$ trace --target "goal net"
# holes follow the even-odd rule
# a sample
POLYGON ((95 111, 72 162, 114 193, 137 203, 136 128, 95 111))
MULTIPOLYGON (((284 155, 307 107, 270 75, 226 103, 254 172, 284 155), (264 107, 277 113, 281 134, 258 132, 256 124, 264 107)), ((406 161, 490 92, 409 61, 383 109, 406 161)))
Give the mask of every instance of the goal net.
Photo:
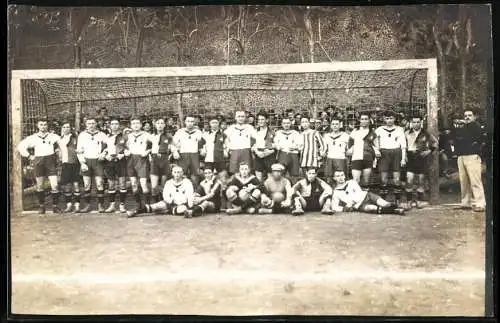
MULTIPOLYGON (((218 115, 230 118, 235 110, 242 109, 254 114, 263 110, 271 116, 271 126, 278 126, 287 109, 291 109, 296 113, 305 113, 312 118, 317 118, 320 112, 331 106, 342 111, 347 123, 350 114, 359 111, 375 111, 381 109, 389 109, 408 114, 417 111, 426 117, 429 131, 437 135, 437 102, 436 93, 437 76, 435 59, 406 60, 264 65, 184 67, 103 69, 39 70, 25 70, 13 71, 11 88, 12 102, 13 147, 22 137, 36 132, 36 121, 42 117, 59 122, 65 121, 75 124, 75 115, 96 115, 99 108, 106 107, 109 114, 126 118, 134 114, 146 115, 150 118, 161 116, 176 119, 188 114, 195 114, 203 120, 208 115, 218 115)), ((19 157, 14 153, 14 166, 20 165, 19 157)), ((435 200, 437 192, 431 186, 431 197, 435 200)), ((15 170, 12 175, 15 179, 18 174, 15 170)))

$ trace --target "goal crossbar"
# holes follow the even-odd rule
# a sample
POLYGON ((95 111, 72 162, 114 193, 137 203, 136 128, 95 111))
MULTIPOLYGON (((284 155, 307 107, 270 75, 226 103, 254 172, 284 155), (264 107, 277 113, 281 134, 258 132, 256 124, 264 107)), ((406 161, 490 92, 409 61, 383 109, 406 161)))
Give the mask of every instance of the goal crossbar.
MULTIPOLYGON (((243 65, 208 66, 174 67, 117 68, 81 69, 53 69, 11 70, 11 122, 12 164, 10 181, 11 193, 11 209, 14 213, 22 211, 22 168, 21 157, 16 151, 18 145, 21 140, 23 115, 22 98, 22 80, 52 79, 131 78, 176 77, 217 76, 227 76, 269 74, 286 74, 309 73, 383 71, 408 70, 414 69, 419 70, 426 70, 427 114, 427 129, 432 135, 438 136, 438 99, 437 90, 438 78, 436 57, 427 59, 388 60, 376 61, 343 61, 320 63, 243 65)), ((439 197, 439 167, 437 154, 433 154, 429 167, 430 195, 430 203, 437 204, 439 197)))

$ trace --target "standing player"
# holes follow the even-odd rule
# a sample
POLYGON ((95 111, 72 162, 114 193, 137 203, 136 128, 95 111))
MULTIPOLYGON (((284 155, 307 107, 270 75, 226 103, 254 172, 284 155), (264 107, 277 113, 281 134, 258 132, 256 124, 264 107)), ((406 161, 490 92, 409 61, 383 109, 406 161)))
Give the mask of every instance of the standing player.
POLYGON ((267 113, 263 112, 259 112, 257 115, 257 121, 258 125, 255 136, 256 136, 255 144, 253 145, 252 150, 254 154, 254 160, 255 174, 259 181, 263 181, 264 177, 270 172, 272 166, 275 161, 275 152, 273 146, 274 134, 273 130, 268 127, 268 117, 267 113))
POLYGON ((173 158, 179 162, 179 166, 183 169, 184 174, 192 179, 193 183, 198 183, 198 178, 200 166, 200 150, 204 144, 201 130, 195 127, 195 118, 192 116, 186 116, 185 121, 185 127, 178 130, 174 135, 172 149, 173 158))
POLYGON ((310 128, 310 122, 308 118, 304 116, 301 120, 302 134, 302 139, 303 145, 301 151, 301 160, 300 165, 302 169, 311 168, 318 168, 320 160, 324 157, 326 152, 324 142, 322 136, 318 130, 314 130, 310 128))
POLYGON ((211 213, 220 211, 221 203, 221 194, 222 184, 220 180, 216 178, 213 169, 209 168, 205 168, 203 172, 204 174, 204 180, 200 182, 199 186, 194 195, 193 204, 193 208, 186 211, 185 216, 187 218, 200 216, 205 213, 211 213))
POLYGON ((63 212, 68 213, 72 211, 74 205, 74 210, 77 214, 80 210, 80 166, 76 152, 77 148, 77 136, 72 131, 70 123, 64 123, 61 130, 62 134, 61 138, 58 144, 62 163, 60 180, 60 184, 62 187, 64 192, 66 207, 63 212))
POLYGON ((142 124, 139 117, 132 117, 130 120, 130 126, 132 131, 127 135, 125 142, 125 148, 124 153, 127 158, 127 174, 130 180, 133 195, 137 204, 142 205, 141 193, 140 189, 142 189, 142 193, 146 204, 150 204, 150 195, 147 181, 148 175, 148 157, 151 151, 151 141, 150 134, 142 130, 142 124))
POLYGON ((150 173, 151 189, 151 193, 153 201, 157 202, 161 201, 162 189, 170 175, 171 170, 170 161, 169 162, 172 138, 166 131, 164 118, 158 118, 155 123, 155 133, 150 135, 152 143, 151 154, 150 173))
POLYGON ((301 215, 308 211, 320 211, 324 214, 330 215, 334 213, 331 207, 332 188, 325 182, 317 177, 317 172, 315 168, 311 168, 306 171, 305 178, 297 182, 292 189, 294 194, 292 215, 301 215))
POLYGON ((257 204, 260 199, 261 192, 260 187, 260 183, 256 177, 250 173, 250 166, 246 163, 241 163, 239 166, 239 172, 234 175, 228 184, 228 187, 225 193, 228 201, 232 203, 234 207, 226 210, 226 214, 236 214, 244 212, 251 214, 255 213, 257 204))
POLYGON ((406 165, 407 158, 406 153, 406 137, 403 128, 395 125, 395 117, 392 111, 387 110, 384 114, 384 125, 377 128, 375 132, 378 139, 378 149, 381 155, 379 166, 381 181, 380 195, 385 199, 388 193, 388 178, 389 172, 392 172, 393 191, 397 205, 401 202, 401 194, 400 169, 406 165))
POLYGON ((370 116, 366 113, 361 113, 359 117, 359 128, 353 130, 350 135, 349 144, 347 155, 351 156, 351 162, 352 176, 355 181, 360 183, 361 187, 367 188, 369 185, 375 158, 380 158, 380 152, 378 149, 378 139, 376 133, 370 128, 370 116))
POLYGON ((209 122, 210 130, 203 133, 203 141, 205 145, 203 151, 205 155, 205 169, 210 169, 217 173, 225 172, 226 168, 226 162, 225 160, 228 156, 228 151, 226 145, 226 136, 220 128, 220 123, 217 117, 213 116, 215 117, 211 117, 209 122))
POLYGON ((284 118, 282 121, 282 125, 283 129, 277 130, 274 139, 274 146, 277 151, 277 162, 283 165, 293 183, 296 181, 299 174, 300 167, 299 154, 303 147, 302 135, 297 131, 291 129, 292 124, 290 119, 284 118))
POLYGON ((79 211, 82 213, 86 213, 90 211, 92 177, 93 177, 97 191, 98 205, 98 210, 101 214, 105 211, 104 206, 104 186, 103 179, 104 173, 105 147, 106 149, 107 136, 102 132, 97 129, 97 124, 95 118, 88 117, 86 121, 86 129, 78 136, 77 143, 77 152, 81 167, 81 173, 83 177, 84 190, 84 194, 83 198, 86 204, 84 208, 79 211))
POLYGON ((173 215, 186 215, 188 210, 192 208, 193 204, 194 191, 193 186, 190 180, 184 177, 183 170, 180 166, 174 166, 172 169, 172 178, 167 181, 163 189, 163 200, 159 202, 152 204, 147 203, 138 207, 137 209, 127 212, 128 217, 131 218, 141 214, 162 213, 166 214, 170 213, 173 215))
POLYGON ((388 202, 378 195, 366 190, 363 190, 355 180, 345 180, 345 174, 341 171, 336 171, 334 177, 336 184, 333 193, 332 209, 336 212, 340 212, 344 211, 349 212, 354 210, 367 213, 390 214, 395 214, 404 215, 404 209, 399 207, 395 204, 388 202))
POLYGON ((346 153, 349 140, 349 135, 341 130, 340 132, 341 125, 341 121, 334 117, 331 121, 331 132, 324 134, 324 140, 326 148, 326 154, 327 156, 324 169, 324 175, 326 178, 328 183, 332 184, 335 171, 342 171, 347 174, 347 166, 346 153))
POLYGON ((19 145, 18 150, 23 157, 28 158, 33 164, 35 174, 37 194, 39 206, 39 214, 45 214, 45 192, 43 187, 43 183, 46 176, 49 179, 51 190, 53 209, 53 213, 59 213, 60 211, 57 205, 59 201, 59 196, 57 172, 56 165, 57 161, 56 152, 56 148, 60 139, 59 135, 48 132, 48 124, 46 120, 39 120, 37 124, 38 132, 22 140, 19 145), (32 149, 33 153, 28 152, 32 149))
POLYGON ((107 137, 106 150, 105 174, 108 181, 108 198, 110 203, 109 207, 104 211, 107 213, 115 212, 116 208, 115 206, 117 189, 119 192, 119 210, 122 214, 126 212, 125 205, 127 194, 126 180, 127 172, 127 163, 124 152, 126 147, 126 139, 120 128, 120 122, 118 118, 110 118, 110 132, 107 137))
POLYGON ((437 139, 428 132, 422 127, 422 118, 419 116, 413 116, 410 123, 410 129, 405 131, 408 152, 407 173, 407 184, 406 188, 407 200, 411 197, 411 205, 421 209, 423 205, 424 194, 425 190, 424 185, 425 176, 428 164, 428 157, 430 154, 438 149, 438 144, 437 139))
POLYGON ((227 146, 229 150, 229 174, 235 174, 239 169, 239 165, 242 163, 246 163, 252 169, 252 155, 251 148, 255 140, 256 132, 254 127, 246 123, 246 111, 236 111, 235 118, 236 123, 229 126, 225 131, 227 139, 227 146))
POLYGON ((271 175, 266 179, 262 185, 261 203, 262 207, 258 211, 259 214, 284 213, 289 213, 292 202, 292 196, 293 192, 291 182, 286 178, 282 176, 285 169, 283 165, 279 164, 273 164, 271 167, 271 175))

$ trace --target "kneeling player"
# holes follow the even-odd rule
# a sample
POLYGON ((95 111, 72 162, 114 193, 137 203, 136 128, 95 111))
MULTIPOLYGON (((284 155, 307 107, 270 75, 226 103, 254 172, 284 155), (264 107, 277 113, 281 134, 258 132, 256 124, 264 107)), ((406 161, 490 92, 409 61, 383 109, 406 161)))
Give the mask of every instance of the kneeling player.
POLYGON ((259 208, 258 213, 262 214, 281 213, 288 213, 292 202, 292 196, 293 192, 290 180, 282 176, 286 168, 280 164, 273 164, 271 167, 271 175, 264 182, 262 186, 261 204, 262 208, 259 208))
POLYGON ((260 183, 256 177, 250 174, 250 166, 244 162, 239 164, 239 172, 235 174, 228 184, 228 187, 225 193, 228 201, 232 203, 234 207, 226 211, 227 214, 236 214, 244 212, 251 214, 255 212, 261 194, 261 190, 259 189, 260 183))
POLYGON ((294 196, 293 203, 294 201, 294 208, 291 213, 294 215, 302 215, 306 211, 320 211, 324 214, 328 214, 330 215, 334 213, 331 207, 332 188, 324 181, 317 177, 317 171, 315 168, 311 168, 306 171, 306 178, 302 179, 295 184, 292 189, 294 196))
POLYGON ((334 175, 334 179, 336 183, 333 193, 332 209, 336 212, 340 212, 344 211, 348 212, 354 210, 362 212, 384 214, 397 214, 404 215, 404 208, 398 208, 396 204, 391 203, 385 200, 380 196, 371 192, 362 189, 356 180, 345 180, 345 175, 343 171, 336 171, 334 175))
POLYGON ((197 191, 194 196, 193 203, 193 208, 189 210, 185 213, 185 217, 194 217, 202 215, 204 213, 212 213, 220 211, 221 199, 221 189, 222 185, 220 180, 215 177, 214 170, 211 168, 207 168, 203 171, 204 175, 204 180, 200 182, 197 191))
POLYGON ((194 189, 190 180, 183 177, 183 169, 177 165, 172 168, 172 178, 166 182, 163 191, 163 200, 153 204, 146 204, 137 208, 136 210, 127 212, 129 218, 137 216, 138 214, 151 213, 171 213, 174 215, 186 215, 187 211, 192 208, 193 204, 194 189))

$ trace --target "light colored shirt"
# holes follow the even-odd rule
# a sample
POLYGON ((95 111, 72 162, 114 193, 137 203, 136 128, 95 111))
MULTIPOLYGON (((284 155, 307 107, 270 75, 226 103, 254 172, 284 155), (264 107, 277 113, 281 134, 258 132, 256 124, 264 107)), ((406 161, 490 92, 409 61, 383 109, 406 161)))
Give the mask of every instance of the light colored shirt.
POLYGON ((192 183, 188 178, 183 178, 179 184, 172 179, 168 180, 165 184, 163 191, 163 197, 164 201, 168 204, 180 205, 185 204, 192 205, 194 194, 194 189, 192 183))
POLYGON ((174 149, 175 149, 180 153, 198 153, 201 145, 203 134, 199 129, 193 129, 189 131, 185 128, 180 128, 175 134, 173 138, 174 149))
POLYGON ((57 145, 61 138, 57 134, 49 133, 42 134, 37 133, 27 137, 21 141, 18 147, 18 150, 23 157, 29 157, 28 149, 34 149, 34 156, 38 157, 49 156, 55 154, 55 145, 57 145))
POLYGON ((270 129, 266 127, 267 128, 264 128, 256 130, 255 137, 255 142, 254 147, 257 148, 261 149, 266 148, 266 144, 265 139, 266 136, 268 131, 270 131, 270 129))
POLYGON ((252 144, 252 140, 256 138, 257 133, 255 129, 252 125, 246 124, 242 125, 234 124, 228 127, 225 131, 225 135, 227 136, 228 148, 231 150, 247 149, 251 148, 252 144))
POLYGON ((348 180, 343 184, 334 188, 333 191, 333 195, 332 204, 334 211, 342 211, 343 208, 340 206, 340 202, 344 203, 348 206, 358 209, 361 205, 367 195, 367 191, 362 190, 359 184, 354 180, 348 180))
POLYGON ((381 126, 376 129, 375 133, 379 139, 380 149, 399 149, 406 150, 406 139, 403 127, 397 126, 390 127, 385 126, 381 126))
POLYGON ((298 154, 302 150, 303 146, 303 140, 302 136, 298 131, 294 130, 283 130, 281 129, 275 132, 274 143, 276 149, 288 153, 294 153, 298 154))
POLYGON ((143 155, 147 153, 148 147, 148 143, 151 143, 151 135, 143 130, 139 132, 130 132, 127 136, 126 143, 126 147, 132 155, 143 155))
POLYGON ((324 134, 324 141, 326 146, 327 154, 327 158, 332 159, 346 159, 346 151, 348 146, 349 140, 349 135, 344 132, 340 132, 336 134, 330 133, 324 134))
POLYGON ((77 153, 85 159, 97 159, 104 150, 106 146, 107 138, 106 134, 100 131, 98 131, 91 133, 87 131, 84 131, 79 134, 77 141, 77 153))

